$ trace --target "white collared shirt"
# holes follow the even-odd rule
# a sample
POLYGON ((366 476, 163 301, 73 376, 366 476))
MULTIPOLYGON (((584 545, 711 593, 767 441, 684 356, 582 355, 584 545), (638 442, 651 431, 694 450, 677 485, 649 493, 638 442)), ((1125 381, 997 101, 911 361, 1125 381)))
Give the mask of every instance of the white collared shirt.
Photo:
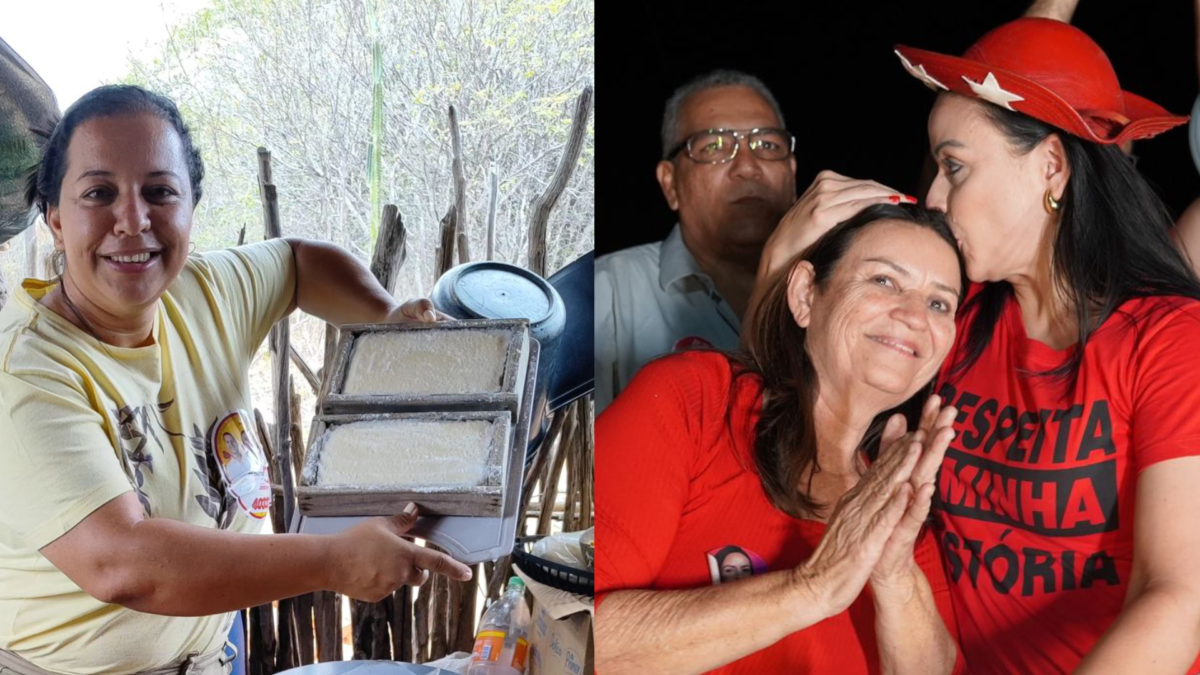
POLYGON ((683 347, 706 343, 720 349, 735 350, 739 342, 740 319, 719 293, 711 278, 703 272, 683 241, 680 227, 677 223, 664 241, 641 245, 602 256, 596 260, 595 285, 595 399, 597 415, 626 387, 639 369, 649 361, 683 347))

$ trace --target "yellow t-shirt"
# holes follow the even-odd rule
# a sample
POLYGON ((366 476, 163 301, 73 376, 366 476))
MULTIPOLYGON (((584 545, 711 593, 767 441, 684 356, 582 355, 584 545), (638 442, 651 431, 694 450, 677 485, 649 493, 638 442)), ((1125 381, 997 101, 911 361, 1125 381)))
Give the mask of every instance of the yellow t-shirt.
MULTIPOLYGON (((133 672, 170 665, 193 651, 205 653, 221 646, 231 627, 233 613, 202 617, 173 617, 148 614, 94 600, 38 552, 108 501, 134 490, 150 516, 250 533, 268 532, 269 481, 263 491, 263 453, 255 438, 247 372, 253 354, 291 302, 295 285, 294 259, 287 241, 274 240, 191 257, 159 303, 151 347, 123 348, 104 345, 37 302, 53 285, 26 279, 0 313, 0 645, 47 670, 77 674, 133 672)), ((211 564, 233 567, 256 564, 251 560, 213 560, 211 564)))

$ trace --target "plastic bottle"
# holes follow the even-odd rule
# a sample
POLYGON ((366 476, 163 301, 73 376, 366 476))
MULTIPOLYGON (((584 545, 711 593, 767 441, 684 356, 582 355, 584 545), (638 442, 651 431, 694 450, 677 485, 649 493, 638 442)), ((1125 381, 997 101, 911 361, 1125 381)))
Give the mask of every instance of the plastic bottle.
POLYGON ((525 585, 519 577, 512 577, 509 581, 504 595, 485 612, 476 638, 468 675, 524 675, 529 654, 529 644, 528 637, 531 618, 529 609, 524 599, 525 585))

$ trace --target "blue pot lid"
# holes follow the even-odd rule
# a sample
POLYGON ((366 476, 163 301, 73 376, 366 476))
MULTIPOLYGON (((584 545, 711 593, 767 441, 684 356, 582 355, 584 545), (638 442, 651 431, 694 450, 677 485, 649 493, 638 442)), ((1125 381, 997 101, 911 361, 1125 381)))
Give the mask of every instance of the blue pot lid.
POLYGON ((532 324, 540 323, 551 316, 556 304, 555 291, 544 279, 526 269, 504 263, 489 261, 479 261, 451 270, 439 283, 449 282, 448 298, 468 313, 482 319, 510 319, 525 318, 532 324))

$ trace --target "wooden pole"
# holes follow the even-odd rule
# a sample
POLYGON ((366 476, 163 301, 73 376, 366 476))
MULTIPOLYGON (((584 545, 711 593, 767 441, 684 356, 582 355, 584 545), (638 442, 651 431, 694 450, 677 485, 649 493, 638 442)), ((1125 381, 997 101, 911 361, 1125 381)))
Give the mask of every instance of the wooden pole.
MULTIPOLYGON (((290 437, 291 418, 289 401, 290 325, 288 318, 284 318, 271 329, 269 342, 272 359, 274 402, 276 421, 274 428, 275 451, 278 455, 280 468, 282 473, 284 530, 290 526, 294 504, 294 475, 292 471, 292 457, 290 437), (283 481, 283 476, 290 478, 283 481)), ((260 183, 265 203, 265 229, 267 239, 282 237, 276 186, 262 180, 270 177, 270 154, 263 148, 259 148, 260 183)))
MULTIPOLYGON (((432 588, 430 619, 430 660, 443 658, 446 654, 447 607, 449 602, 448 578, 440 575, 432 575, 428 585, 432 588)), ((439 550, 434 546, 427 543, 427 546, 439 550)))
MULTIPOLYGON (((565 460, 566 488, 563 495, 562 526, 562 532, 571 532, 576 530, 578 496, 582 489, 581 485, 583 466, 584 444, 579 442, 579 435, 578 430, 583 424, 578 424, 576 433, 566 440, 566 444, 564 448, 565 460)), ((558 499, 552 506, 556 509, 558 499)))
POLYGON ((527 506, 532 496, 532 492, 535 485, 542 473, 551 449, 560 438, 570 410, 564 409, 555 413, 548 430, 539 446, 533 461, 526 471, 523 481, 522 499, 523 505, 527 506))
POLYGON ((393 659, 412 663, 413 651, 412 588, 406 585, 395 591, 391 598, 388 616, 392 638, 393 659))
POLYGON ((462 231, 460 231, 457 236, 457 240, 458 260, 459 264, 465 264, 470 262, 470 254, 468 241, 466 233, 462 231))
POLYGON ((253 607, 249 609, 250 623, 249 657, 247 661, 247 668, 250 675, 271 675, 276 672, 275 662, 276 650, 275 625, 271 604, 266 604, 253 607))
MULTIPOLYGON (((318 656, 321 662, 340 661, 344 659, 342 640, 342 595, 329 591, 321 591, 314 594, 313 598, 318 656)), ((322 378, 331 372, 331 365, 339 333, 337 328, 330 324, 326 324, 324 357, 321 372, 322 378)))
MULTIPOLYGON (((261 146, 257 148, 257 156, 259 175, 260 199, 263 205, 264 222, 269 220, 267 202, 265 192, 265 186, 273 183, 271 161, 271 156, 269 150, 261 146)), ((270 238, 269 233, 266 237, 270 238)))
POLYGON ((351 598, 350 603, 352 638, 352 660, 361 660, 371 658, 371 637, 370 632, 372 625, 367 614, 368 603, 351 598))
POLYGON ((498 176, 493 167, 489 175, 489 205, 487 221, 487 229, 486 260, 495 260, 494 244, 495 240, 495 223, 498 200, 499 185, 498 176))
POLYGON ((314 648, 314 635, 315 631, 314 620, 315 593, 309 593, 294 597, 294 604, 296 627, 296 639, 298 643, 300 665, 309 665, 316 662, 316 654, 314 648))
POLYGON ((343 655, 341 634, 342 614, 342 605, 341 596, 331 591, 321 591, 313 594, 313 600, 316 629, 317 652, 320 662, 342 661, 343 655))
POLYGON ((528 268, 539 275, 546 276, 546 228, 550 214, 573 172, 583 146, 592 99, 593 89, 588 84, 577 99, 567 143, 554 174, 543 193, 536 198, 533 203, 528 231, 528 268))
MULTIPOLYGON (((402 593, 403 589, 382 602, 370 603, 351 600, 355 658, 387 659, 398 658, 401 650, 393 649, 404 640, 403 626, 408 610, 408 600, 397 603, 395 596, 402 593), (406 615, 400 618, 395 617, 399 610, 406 615)), ((371 272, 390 294, 394 294, 396 281, 406 256, 406 233, 397 206, 389 204, 384 207, 371 265, 371 272)), ((330 373, 332 333, 327 330, 326 339, 326 359, 325 372, 330 373)))
MULTIPOLYGON (((286 598, 278 601, 274 617, 270 611, 260 612, 259 620, 274 621, 277 627, 273 630, 277 638, 274 643, 273 669, 278 670, 286 670, 300 665, 299 652, 298 626, 296 616, 296 598, 286 598)), ((272 439, 264 443, 264 449, 268 453, 269 463, 274 475, 283 475, 283 456, 276 450, 278 435, 277 430, 272 439)), ((286 532, 285 509, 273 502, 270 512, 274 531, 278 533, 286 532)), ((291 424, 287 431, 289 438, 299 434, 298 424, 291 424)), ((289 383, 289 394, 295 397, 294 388, 289 383)), ((294 401, 289 401, 289 412, 286 416, 290 418, 290 407, 294 401)), ((256 421, 261 422, 261 413, 256 421)), ((269 610, 270 604, 264 606, 269 610)))
MULTIPOLYGON (((591 504, 594 451, 593 419, 589 396, 572 403, 573 413, 577 420, 573 432, 567 440, 563 450, 567 464, 567 488, 563 508, 563 532, 571 532, 583 530, 591 526, 591 504)), ((552 509, 558 505, 551 504, 552 509)))
POLYGON ((451 652, 458 651, 472 652, 475 628, 473 619, 476 611, 478 587, 481 571, 481 566, 477 564, 472 567, 472 580, 464 582, 453 582, 460 587, 459 596, 459 601, 453 609, 458 625, 457 635, 451 635, 451 652))
POLYGON ((594 401, 591 396, 586 396, 580 404, 582 417, 584 424, 583 438, 585 449, 583 463, 584 470, 580 498, 580 517, 577 523, 577 530, 585 530, 594 526, 594 479, 595 449, 594 428, 595 420, 594 401))
MULTIPOLYGON (((249 620, 247 628, 249 633, 247 668, 249 675, 270 675, 277 671, 277 657, 276 623, 272 603, 267 603, 249 608, 249 620)), ((273 475, 279 475, 277 456, 272 446, 273 442, 264 418, 259 410, 255 408, 255 423, 257 432, 273 475)), ((273 501, 269 511, 273 527, 282 520, 280 505, 273 501)))
POLYGON ((324 359, 319 375, 323 383, 324 378, 330 371, 335 352, 337 341, 339 337, 339 331, 336 326, 327 323, 325 327, 324 348, 324 359))
MULTIPOLYGON (((290 369, 290 324, 286 317, 271 328, 269 342, 272 361, 275 420, 271 444, 282 489, 282 508, 272 508, 274 523, 276 532, 286 532, 290 525, 294 503, 294 475, 292 471, 292 418, 290 369)), ((276 186, 272 183, 270 153, 263 146, 257 149, 260 193, 263 205, 265 235, 267 239, 283 237, 276 186)), ((276 653, 273 669, 286 669, 297 665, 298 655, 295 618, 292 599, 285 599, 278 602, 278 642, 274 645, 276 653)), ((258 619, 268 625, 258 627, 262 631, 267 630, 273 618, 269 612, 260 612, 258 619)))
POLYGON ((391 646, 388 631, 387 609, 384 602, 371 603, 351 599, 354 659, 391 659, 391 646))
POLYGON ((452 147, 452 173, 455 195, 454 203, 456 216, 454 237, 452 242, 460 241, 459 236, 466 232, 466 189, 463 162, 462 142, 456 109, 452 104, 449 108, 449 119, 452 147))
POLYGON ((276 656, 275 667, 277 671, 284 671, 298 666, 298 656, 299 648, 296 636, 295 597, 278 600, 277 616, 278 630, 278 639, 276 645, 276 656))
POLYGON ((435 274, 435 282, 448 270, 454 266, 453 259, 457 214, 456 207, 451 206, 441 222, 441 230, 440 245, 435 274))
POLYGON ((415 627, 414 638, 415 648, 412 660, 417 663, 423 663, 429 660, 428 646, 430 637, 429 617, 432 593, 431 582, 420 588, 419 595, 415 604, 414 615, 414 623, 415 627))
MULTIPOLYGON (((527 534, 527 514, 534 490, 545 469, 548 458, 552 456, 552 451, 560 445, 565 424, 568 418, 566 409, 554 414, 548 430, 539 445, 536 456, 524 474, 519 513, 523 515, 518 524, 517 538, 527 534)), ((509 556, 505 556, 496 562, 493 574, 489 575, 489 583, 485 593, 488 601, 497 599, 502 591, 504 583, 510 575, 511 561, 509 556)))
POLYGON ((379 231, 370 268, 373 273, 390 295, 394 295, 398 276, 406 256, 406 231, 396 205, 389 204, 384 207, 379 231))
POLYGON ((555 444, 552 455, 547 461, 547 470, 542 479, 542 501, 543 507, 538 521, 537 534, 547 536, 550 532, 551 518, 554 504, 558 489, 558 478, 561 473, 566 454, 565 448, 579 423, 577 411, 573 404, 567 415, 566 429, 563 433, 559 443, 555 444))
POLYGON ((454 652, 459 629, 461 607, 463 591, 463 584, 455 580, 446 579, 444 583, 447 587, 445 616, 446 636, 446 654, 454 652))
MULTIPOLYGON (((526 536, 526 515, 534 488, 542 474, 553 449, 559 446, 563 437, 563 430, 568 417, 565 409, 555 413, 548 430, 541 441, 533 463, 526 472, 523 481, 522 495, 519 513, 522 517, 517 526, 517 537, 526 536)), ((504 556, 494 563, 488 575, 488 583, 485 594, 488 601, 495 601, 499 596, 511 572, 511 556, 504 556)))
POLYGON ((315 393, 319 393, 321 383, 319 377, 303 359, 294 346, 290 346, 290 358, 315 393))
POLYGON ((300 395, 296 392, 295 380, 289 380, 290 432, 291 447, 293 448, 293 467, 303 467, 305 450, 301 425, 302 416, 301 415, 302 403, 300 395))

